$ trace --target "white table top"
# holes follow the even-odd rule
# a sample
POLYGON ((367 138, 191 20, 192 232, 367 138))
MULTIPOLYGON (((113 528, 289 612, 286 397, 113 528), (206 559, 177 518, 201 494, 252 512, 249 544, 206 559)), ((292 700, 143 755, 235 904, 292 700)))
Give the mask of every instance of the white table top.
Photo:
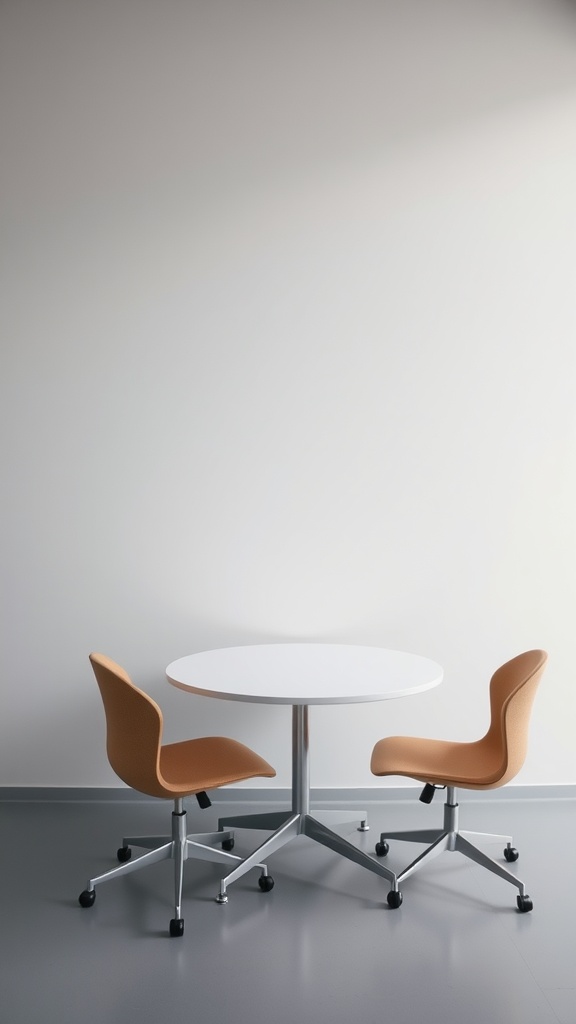
POLYGON ((440 664, 420 656, 381 648, 350 645, 303 643, 233 647, 201 652, 171 662, 166 671, 169 682, 184 690, 217 698, 261 703, 303 705, 369 702, 401 697, 422 692, 439 684, 444 676, 440 664))

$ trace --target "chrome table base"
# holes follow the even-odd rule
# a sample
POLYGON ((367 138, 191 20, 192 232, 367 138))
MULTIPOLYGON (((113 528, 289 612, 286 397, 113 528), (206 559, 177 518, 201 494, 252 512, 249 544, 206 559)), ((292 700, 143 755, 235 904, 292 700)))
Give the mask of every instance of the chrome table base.
MULTIPOLYGON (((397 881, 395 873, 333 831, 325 824, 310 814, 308 721, 308 705, 293 705, 292 724, 292 810, 223 817, 218 822, 219 829, 234 828, 273 830, 273 834, 221 880, 217 902, 223 904, 228 901, 227 886, 299 835, 304 835, 385 879, 391 884, 393 890, 397 890, 397 881)), ((317 811, 319 815, 335 824, 350 823, 352 811, 317 811)), ((368 831, 366 813, 361 812, 359 831, 368 831)))

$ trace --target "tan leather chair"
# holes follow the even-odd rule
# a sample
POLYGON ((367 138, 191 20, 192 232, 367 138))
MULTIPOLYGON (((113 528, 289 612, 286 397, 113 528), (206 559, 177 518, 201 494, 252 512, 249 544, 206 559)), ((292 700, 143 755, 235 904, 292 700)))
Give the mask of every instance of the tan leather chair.
MULTIPOLYGON (((229 852, 234 846, 233 832, 225 831, 187 835, 183 798, 195 794, 201 807, 210 805, 206 791, 255 777, 274 777, 276 772, 264 759, 240 742, 225 737, 206 737, 162 745, 163 716, 155 701, 135 686, 122 668, 104 655, 92 653, 90 659, 103 700, 107 727, 107 752, 110 763, 117 775, 130 787, 149 796, 174 800, 171 835, 126 837, 117 853, 120 866, 90 880, 78 899, 83 908, 94 905, 97 884, 166 859, 175 860, 175 916, 170 922, 170 936, 182 936, 184 928, 181 905, 184 860, 191 858, 230 863, 242 860, 229 852), (150 850, 132 862, 130 845, 150 850), (223 847, 215 850, 213 843, 223 847)), ((265 865, 256 865, 262 869, 259 884, 262 891, 269 891, 274 883, 265 865)))
MULTIPOLYGON (((436 788, 446 788, 447 794, 444 810, 444 824, 442 829, 382 833, 375 852, 379 857, 389 853, 388 839, 431 844, 424 852, 396 876, 398 884, 444 850, 459 852, 518 887, 517 905, 520 912, 532 911, 533 904, 522 882, 503 866, 478 849, 468 837, 488 841, 505 842, 504 857, 509 863, 517 860, 518 852, 512 845, 511 837, 459 831, 456 787, 475 790, 491 790, 502 786, 514 778, 524 763, 527 749, 528 730, 533 700, 547 661, 547 654, 541 650, 532 650, 519 655, 499 668, 492 677, 490 684, 490 700, 491 720, 486 736, 474 742, 454 742, 433 739, 397 736, 385 738, 376 743, 372 753, 371 768, 373 774, 380 777, 394 775, 411 777, 425 784, 420 799, 429 804, 436 788)), ((398 907, 402 902, 402 895, 398 887, 388 895, 389 906, 398 907)))

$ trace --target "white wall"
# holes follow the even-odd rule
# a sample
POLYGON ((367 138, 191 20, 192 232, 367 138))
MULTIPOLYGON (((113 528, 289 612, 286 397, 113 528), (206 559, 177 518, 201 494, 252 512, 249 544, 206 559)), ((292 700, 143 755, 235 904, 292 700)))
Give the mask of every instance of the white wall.
POLYGON ((575 525, 576 9, 564 0, 304 0, 292 2, 201 0, 5 0, 0 13, 3 171, 3 463, 3 617, 0 785, 109 785, 116 781, 104 758, 102 711, 86 656, 94 648, 110 654, 163 704, 167 738, 226 731, 252 744, 278 766, 277 786, 289 785, 289 709, 234 705, 188 696, 167 686, 163 668, 178 656, 214 646, 298 639, 381 644, 426 654, 445 665, 444 686, 421 697, 378 705, 313 710, 313 786, 367 786, 375 783, 368 766, 372 743, 387 732, 410 731, 472 739, 486 725, 486 683, 495 666, 524 649, 543 645, 552 656, 536 706, 529 758, 518 782, 575 783, 574 723, 575 525))

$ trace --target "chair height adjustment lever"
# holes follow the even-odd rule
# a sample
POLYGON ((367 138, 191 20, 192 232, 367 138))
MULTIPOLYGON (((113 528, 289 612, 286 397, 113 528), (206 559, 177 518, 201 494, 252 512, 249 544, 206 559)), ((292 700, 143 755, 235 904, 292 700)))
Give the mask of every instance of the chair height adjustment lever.
POLYGON ((199 805, 201 809, 206 809, 211 806, 211 802, 206 792, 202 791, 197 793, 196 796, 199 805))
POLYGON ((429 804, 431 803, 435 793, 437 787, 432 784, 426 783, 419 797, 419 800, 424 803, 429 804))

